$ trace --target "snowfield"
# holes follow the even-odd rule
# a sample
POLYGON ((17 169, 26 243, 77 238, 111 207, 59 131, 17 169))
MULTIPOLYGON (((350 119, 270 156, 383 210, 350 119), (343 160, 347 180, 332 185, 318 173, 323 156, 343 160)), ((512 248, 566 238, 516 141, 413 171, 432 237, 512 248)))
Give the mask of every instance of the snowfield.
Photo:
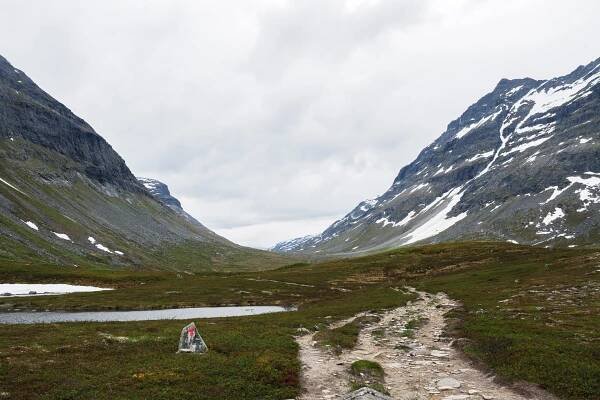
POLYGON ((65 284, 33 284, 16 283, 12 284, 0 284, 0 296, 9 296, 7 295, 20 296, 47 295, 63 294, 81 292, 92 292, 108 290, 114 290, 111 288, 101 288, 90 286, 84 286, 65 284))

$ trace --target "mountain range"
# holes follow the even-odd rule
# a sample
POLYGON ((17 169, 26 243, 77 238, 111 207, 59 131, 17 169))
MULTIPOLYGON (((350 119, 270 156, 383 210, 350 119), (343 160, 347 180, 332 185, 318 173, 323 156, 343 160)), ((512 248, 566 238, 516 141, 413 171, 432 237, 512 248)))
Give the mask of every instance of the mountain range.
POLYGON ((522 79, 502 79, 493 90, 474 103, 460 116, 449 124, 440 137, 420 152, 415 160, 401 169, 390 188, 377 198, 363 201, 341 219, 335 222, 320 234, 279 242, 272 250, 283 252, 338 254, 354 254, 388 249, 408 245, 460 240, 487 239, 542 246, 579 246, 598 243, 600 236, 600 58, 565 75, 548 80, 522 79))
POLYGON ((135 266, 142 268, 169 268, 187 270, 236 269, 266 260, 276 265, 285 263, 286 258, 262 251, 241 247, 212 232, 184 211, 179 201, 171 196, 166 185, 154 180, 136 178, 119 155, 91 126, 45 92, 21 71, 14 67, 4 58, 0 56, 0 262, 53 263, 62 265, 135 266))

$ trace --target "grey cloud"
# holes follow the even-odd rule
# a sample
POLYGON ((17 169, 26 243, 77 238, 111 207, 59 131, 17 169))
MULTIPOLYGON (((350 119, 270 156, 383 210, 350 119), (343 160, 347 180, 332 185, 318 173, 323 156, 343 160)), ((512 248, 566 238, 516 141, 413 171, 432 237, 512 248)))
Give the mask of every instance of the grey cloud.
POLYGON ((372 0, 292 1, 122 1, 84 2, 73 0, 6 0, 0 18, 0 52, 88 122, 115 147, 136 174, 164 180, 192 214, 208 226, 249 244, 261 245, 318 229, 350 210, 357 202, 385 191, 401 167, 443 131, 447 123, 504 77, 532 76, 539 78, 559 75, 600 56, 598 16, 600 3, 590 0, 574 2, 531 0, 482 1, 468 0, 383 1, 372 0))

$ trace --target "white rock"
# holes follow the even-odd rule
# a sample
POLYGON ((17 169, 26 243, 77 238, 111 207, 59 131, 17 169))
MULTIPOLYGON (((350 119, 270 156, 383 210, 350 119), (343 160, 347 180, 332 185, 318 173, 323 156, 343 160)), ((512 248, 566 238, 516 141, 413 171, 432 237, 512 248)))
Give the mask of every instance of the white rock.
POLYGON ((432 355, 430 356, 441 358, 446 358, 449 356, 448 353, 442 351, 436 350, 432 350, 430 354, 432 355))
POLYGON ((447 390, 456 389, 460 387, 461 383, 457 380, 453 378, 444 378, 440 379, 437 383, 437 386, 439 390, 447 390))

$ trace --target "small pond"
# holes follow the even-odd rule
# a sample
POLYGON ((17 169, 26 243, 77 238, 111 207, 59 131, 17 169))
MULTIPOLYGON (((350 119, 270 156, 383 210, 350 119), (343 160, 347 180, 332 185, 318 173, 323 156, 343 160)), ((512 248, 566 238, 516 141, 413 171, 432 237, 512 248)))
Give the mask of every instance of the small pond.
POLYGON ((200 318, 211 318, 245 316, 290 311, 295 310, 278 306, 228 306, 226 307, 206 307, 152 310, 134 311, 101 311, 79 312, 18 312, 0 313, 0 324, 31 324, 46 323, 69 322, 86 322, 138 321, 159 320, 176 320, 200 318))

